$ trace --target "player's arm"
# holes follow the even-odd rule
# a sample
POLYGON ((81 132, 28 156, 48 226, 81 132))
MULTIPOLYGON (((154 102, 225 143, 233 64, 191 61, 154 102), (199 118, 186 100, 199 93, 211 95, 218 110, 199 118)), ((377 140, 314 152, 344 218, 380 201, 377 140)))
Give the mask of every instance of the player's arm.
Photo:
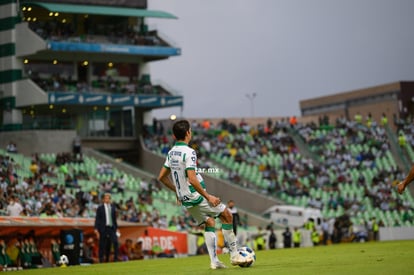
POLYGON ((206 199, 212 206, 216 206, 221 202, 219 198, 209 194, 202 186, 199 181, 196 175, 196 173, 194 169, 186 169, 188 180, 190 183, 198 193, 206 199))
POLYGON ((414 180, 414 165, 413 165, 409 173, 405 179, 399 183, 397 187, 400 194, 402 194, 405 189, 408 185, 408 184, 414 180))
POLYGON ((174 184, 172 182, 169 176, 171 172, 170 169, 163 166, 160 171, 158 178, 159 181, 161 182, 168 188, 174 192, 176 192, 176 188, 174 184))

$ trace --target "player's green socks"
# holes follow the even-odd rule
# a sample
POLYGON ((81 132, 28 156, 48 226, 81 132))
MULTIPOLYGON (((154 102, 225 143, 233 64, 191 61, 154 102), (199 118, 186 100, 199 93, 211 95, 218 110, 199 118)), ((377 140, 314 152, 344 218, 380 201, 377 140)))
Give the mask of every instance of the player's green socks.
POLYGON ((233 225, 231 224, 222 224, 222 230, 224 239, 228 246, 230 253, 231 257, 233 257, 237 255, 238 254, 237 247, 237 240, 233 230, 233 225))
POLYGON ((216 250, 217 245, 217 241, 214 227, 206 227, 205 229, 204 236, 207 249, 212 263, 217 262, 218 260, 216 250))

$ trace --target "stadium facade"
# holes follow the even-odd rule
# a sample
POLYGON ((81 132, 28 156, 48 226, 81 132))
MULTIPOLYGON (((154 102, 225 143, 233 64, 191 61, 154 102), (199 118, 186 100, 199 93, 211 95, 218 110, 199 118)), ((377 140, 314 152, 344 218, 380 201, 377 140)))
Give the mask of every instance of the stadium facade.
POLYGON ((388 119, 396 121, 402 119, 406 119, 412 117, 414 113, 414 82, 410 81, 400 81, 372 87, 345 92, 300 101, 301 115, 305 118, 314 118, 315 120, 326 115, 330 118, 331 122, 338 118, 343 117, 349 120, 353 119, 358 112, 361 116, 365 117, 371 114, 372 119, 379 122, 384 113, 388 119))
POLYGON ((141 133, 145 116, 151 109, 178 106, 183 106, 183 96, 174 93, 163 84, 155 84, 151 79, 149 63, 153 61, 164 60, 181 54, 181 50, 159 34, 157 30, 149 30, 146 18, 158 18, 168 20, 173 20, 178 18, 168 12, 147 10, 147 0, 97 0, 85 1, 73 0, 45 1, 3 0, 0 3, 0 126, 2 131, 29 130, 72 130, 82 137, 136 137, 141 133))

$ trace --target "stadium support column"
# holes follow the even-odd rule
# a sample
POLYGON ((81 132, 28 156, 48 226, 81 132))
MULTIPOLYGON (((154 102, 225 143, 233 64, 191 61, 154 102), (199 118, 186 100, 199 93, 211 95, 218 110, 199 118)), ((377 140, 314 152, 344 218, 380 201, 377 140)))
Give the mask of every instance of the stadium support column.
POLYGON ((72 80, 75 80, 77 82, 79 81, 78 74, 78 62, 80 61, 75 60, 72 62, 73 66, 73 73, 74 71, 73 75, 75 76, 75 79, 72 80))
POLYGON ((2 128, 6 130, 16 129, 20 129, 22 125, 22 112, 15 108, 16 104, 17 85, 16 82, 22 79, 23 63, 16 56, 16 25, 20 20, 18 13, 19 8, 16 0, 2 0, 0 3, 0 79, 0 106, 2 110, 2 128))
POLYGON ((350 118, 349 113, 349 100, 346 100, 344 104, 344 116, 346 119, 347 120, 351 120, 354 118, 350 118))
POLYGON ((150 64, 149 66, 148 62, 142 62, 139 67, 139 77, 140 81, 144 76, 150 76, 150 64))
MULTIPOLYGON (((149 63, 145 62, 143 62, 140 64, 139 71, 139 80, 142 81, 149 81, 149 83, 146 83, 152 85, 151 81, 150 80, 150 67, 149 63)), ((144 111, 142 113, 141 118, 141 122, 144 128, 145 125, 151 125, 153 117, 151 108, 150 110, 144 111)))
POLYGON ((143 116, 144 112, 141 108, 137 107, 136 106, 134 112, 135 118, 134 116, 135 126, 134 124, 135 130, 135 132, 137 139, 140 135, 141 137, 144 133, 144 120, 143 116))
POLYGON ((87 68, 87 83, 93 90, 93 72, 94 62, 89 62, 89 66, 87 68))

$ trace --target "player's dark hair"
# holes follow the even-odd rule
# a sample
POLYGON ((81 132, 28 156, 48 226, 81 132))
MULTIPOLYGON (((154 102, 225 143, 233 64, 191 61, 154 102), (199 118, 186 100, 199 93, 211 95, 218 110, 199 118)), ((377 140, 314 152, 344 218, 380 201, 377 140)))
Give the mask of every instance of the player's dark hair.
POLYGON ((173 131, 174 137, 175 135, 176 140, 184 140, 186 136, 186 134, 190 129, 190 123, 186 120, 182 120, 175 122, 172 129, 173 131))

